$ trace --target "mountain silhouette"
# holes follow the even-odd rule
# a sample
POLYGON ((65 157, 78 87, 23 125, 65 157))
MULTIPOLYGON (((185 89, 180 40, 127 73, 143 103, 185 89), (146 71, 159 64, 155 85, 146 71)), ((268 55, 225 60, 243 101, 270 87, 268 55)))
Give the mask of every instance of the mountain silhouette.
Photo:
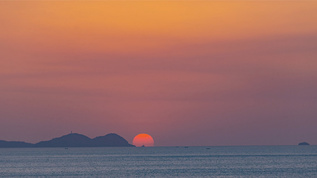
POLYGON ((130 145, 127 140, 126 140, 122 137, 114 133, 111 133, 104 136, 100 136, 93 139, 92 138, 93 144, 93 145, 99 147, 101 146, 118 147, 125 145, 130 145))
POLYGON ((10 141, 6 141, 0 140, 0 148, 4 148, 25 147, 134 147, 134 145, 129 144, 127 140, 126 140, 122 137, 114 133, 111 133, 104 136, 100 136, 93 139, 90 138, 84 135, 76 133, 73 133, 66 135, 46 141, 41 141, 35 144, 23 142, 10 141))
POLYGON ((33 144, 24 142, 16 141, 6 141, 0 140, 0 148, 5 148, 20 147, 33 147, 33 144))
POLYGON ((51 139, 53 140, 46 141, 42 141, 38 143, 35 144, 36 147, 87 147, 91 146, 91 142, 92 140, 88 137, 84 135, 76 133, 70 133, 72 134, 65 135, 61 137, 55 138, 51 139))

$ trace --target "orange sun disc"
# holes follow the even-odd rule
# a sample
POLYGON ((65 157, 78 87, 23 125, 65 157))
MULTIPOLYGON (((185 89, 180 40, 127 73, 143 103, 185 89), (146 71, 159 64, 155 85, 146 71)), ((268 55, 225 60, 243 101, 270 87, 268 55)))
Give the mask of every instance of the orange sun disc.
POLYGON ((146 147, 150 147, 154 146, 154 141, 152 137, 153 136, 148 135, 150 134, 141 133, 141 134, 136 135, 133 140, 133 145, 135 145, 137 147, 145 146, 146 147))

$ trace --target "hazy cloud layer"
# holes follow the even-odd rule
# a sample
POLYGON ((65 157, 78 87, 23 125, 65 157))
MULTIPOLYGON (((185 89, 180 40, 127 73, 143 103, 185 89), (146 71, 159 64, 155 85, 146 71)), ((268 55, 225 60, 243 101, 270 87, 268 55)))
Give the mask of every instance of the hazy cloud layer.
MULTIPOLYGON (((151 134, 158 145, 233 145, 256 144, 295 144, 301 141, 308 141, 315 144, 317 107, 317 50, 317 27, 310 16, 317 16, 308 3, 299 5, 292 3, 283 11, 268 11, 273 5, 268 2, 261 8, 256 4, 230 4, 224 3, 216 6, 233 7, 232 13, 223 9, 223 13, 234 19, 236 14, 240 14, 245 19, 235 28, 226 28, 228 36, 215 36, 202 28, 210 29, 212 32, 221 34, 221 27, 234 26, 235 22, 228 19, 221 22, 222 15, 214 17, 215 13, 203 12, 206 17, 198 15, 188 20, 179 18, 168 20, 154 13, 153 18, 158 20, 159 26, 155 27, 139 24, 129 26, 125 16, 108 23, 104 22, 95 15, 74 19, 70 25, 55 19, 50 20, 50 15, 54 17, 66 17, 68 13, 74 16, 79 15, 76 9, 72 11, 61 5, 37 4, 37 10, 30 12, 23 7, 1 2, 10 10, 6 12, 7 18, 1 16, 0 21, 4 22, 5 28, 0 31, 0 120, 0 139, 13 140, 38 141, 67 133, 71 131, 83 133, 92 137, 112 132, 116 132, 131 141, 134 135, 143 132, 151 134), (255 10, 242 12, 236 9, 240 6, 245 8, 250 6, 267 10, 253 17, 248 17, 242 14, 253 14, 255 10), (268 25, 255 32, 249 22, 258 18, 268 25), (305 14, 290 16, 290 12, 307 10, 305 14), (181 24, 173 28, 164 26, 164 22, 170 25, 176 22, 181 24), (285 23, 276 30, 272 30, 277 22, 285 23), (20 8, 27 15, 23 16, 14 11, 20 8), (265 19, 268 14, 278 19, 265 19), (211 19, 215 22, 211 28, 208 23, 211 19), (55 6, 63 7, 60 12, 56 11, 55 6), (69 33, 75 26, 80 30, 69 33), (33 18, 32 14, 43 16, 33 18), (189 30, 195 24, 197 29, 189 30), (293 21, 283 21, 291 17, 293 21), (49 7, 45 11, 40 7, 49 7), (297 27, 300 22, 303 27, 297 27), (112 29, 122 29, 116 32, 112 29), (88 20, 93 20, 89 25, 88 20)), ((175 13, 197 13, 200 7, 195 10, 188 9, 183 12, 174 9, 175 13)), ((131 19, 143 22, 141 15, 131 19)), ((92 6, 82 11, 91 11, 92 6)), ((210 9, 210 2, 205 2, 210 9)))

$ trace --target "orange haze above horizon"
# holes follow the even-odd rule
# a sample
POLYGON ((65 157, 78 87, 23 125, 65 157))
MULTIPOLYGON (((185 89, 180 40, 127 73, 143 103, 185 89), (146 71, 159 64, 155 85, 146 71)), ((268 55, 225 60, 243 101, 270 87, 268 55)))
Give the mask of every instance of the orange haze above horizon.
POLYGON ((19 140, 33 142, 46 140, 71 130, 93 137, 107 133, 118 133, 128 140, 132 140, 134 133, 146 132, 155 135, 156 146, 191 145, 265 145, 297 143, 304 140, 314 144, 313 137, 317 132, 315 128, 317 113, 316 109, 317 73, 317 22, 317 2, 309 1, 157 1, 0 1, 0 120, 0 140, 19 140))

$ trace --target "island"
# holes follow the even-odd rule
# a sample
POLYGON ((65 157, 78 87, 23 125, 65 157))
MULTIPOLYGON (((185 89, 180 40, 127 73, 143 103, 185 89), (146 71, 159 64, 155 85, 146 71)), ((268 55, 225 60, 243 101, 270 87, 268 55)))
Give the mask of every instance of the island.
POLYGON ((66 135, 46 141, 41 141, 35 144, 23 142, 15 141, 8 141, 0 140, 0 148, 6 148, 37 147, 89 147, 135 147, 134 145, 127 143, 129 142, 122 137, 117 134, 113 133, 108 134, 103 136, 99 136, 95 138, 92 139, 82 134, 75 133, 71 133, 66 135))
POLYGON ((302 142, 297 145, 303 146, 301 145, 310 145, 310 144, 306 142, 302 142))

